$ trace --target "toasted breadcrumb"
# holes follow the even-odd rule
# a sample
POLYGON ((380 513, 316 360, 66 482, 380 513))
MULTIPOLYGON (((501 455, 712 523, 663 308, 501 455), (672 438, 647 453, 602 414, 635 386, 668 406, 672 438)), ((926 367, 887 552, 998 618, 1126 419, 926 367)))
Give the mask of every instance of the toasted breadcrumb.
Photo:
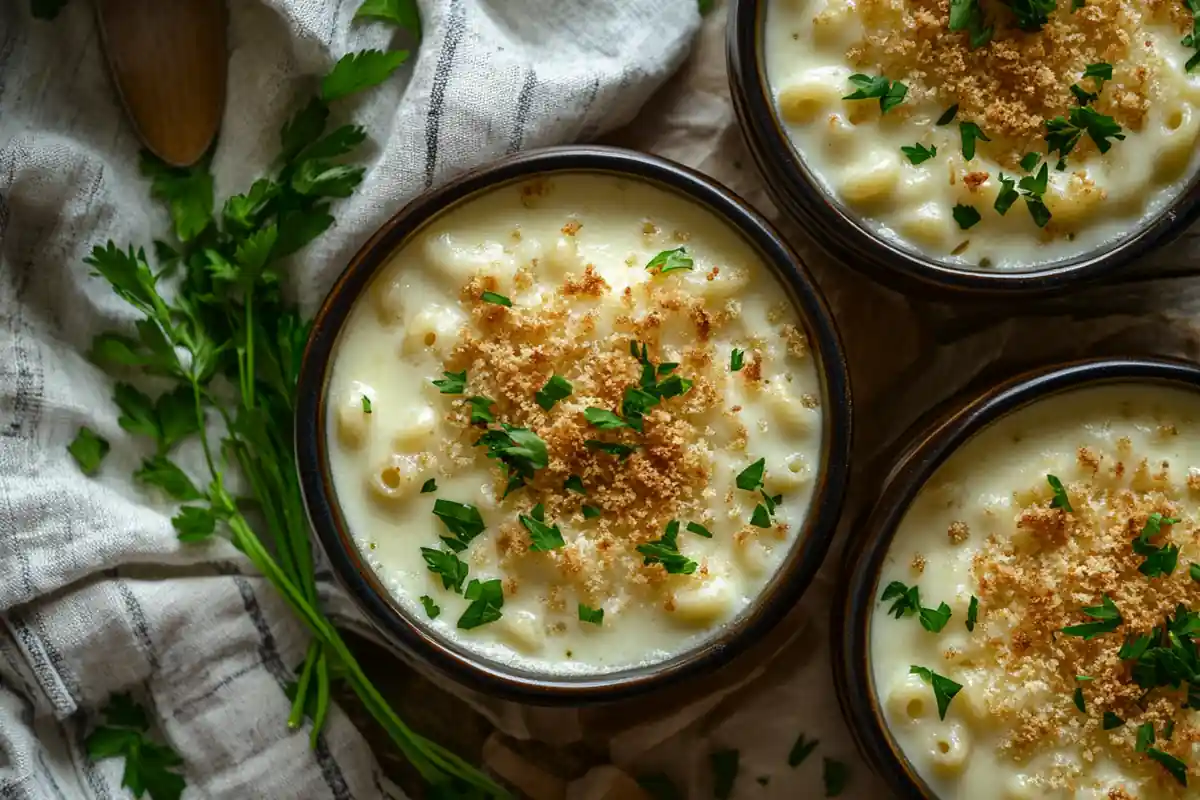
POLYGON ((965 522, 959 521, 954 521, 948 527, 947 535, 952 544, 960 544, 965 541, 969 536, 969 527, 965 522))

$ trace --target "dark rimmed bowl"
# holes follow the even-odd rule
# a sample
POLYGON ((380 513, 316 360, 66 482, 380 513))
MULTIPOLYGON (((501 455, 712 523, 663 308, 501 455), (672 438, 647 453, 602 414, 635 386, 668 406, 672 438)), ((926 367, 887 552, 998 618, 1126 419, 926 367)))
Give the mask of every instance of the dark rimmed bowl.
POLYGON ((1104 278, 1178 237, 1200 217, 1200 170, 1194 176, 1180 195, 1134 232, 1089 254, 1018 272, 986 272, 958 267, 923 256, 875 234, 858 216, 825 190, 793 145, 776 111, 768 80, 762 35, 766 22, 768 0, 731 0, 727 31, 727 55, 730 86, 737 116, 749 149, 776 203, 827 255, 898 291, 940 299, 999 299, 1013 295, 1052 294, 1104 278))
POLYGON ((309 518, 335 574, 367 618, 400 653, 471 688, 507 698, 540 704, 576 704, 612 701, 660 689, 716 669, 771 630, 801 597, 826 555, 840 511, 848 475, 851 435, 851 405, 848 372, 837 331, 821 293, 798 259, 768 223, 732 193, 699 174, 672 162, 623 149, 594 146, 548 148, 515 155, 463 175, 440 188, 423 194, 392 217, 358 252, 330 291, 314 320, 299 380, 296 426, 297 460, 309 518), (351 308, 392 255, 427 224, 456 206, 490 191, 535 177, 563 173, 597 173, 641 180, 699 203, 727 221, 756 251, 786 289, 805 326, 820 367, 823 395, 822 459, 809 514, 792 550, 754 604, 713 638, 693 650, 652 666, 589 676, 556 676, 516 669, 487 660, 425 629, 397 604, 358 551, 334 493, 326 449, 327 389, 331 360, 351 308))
POLYGON ((904 756, 899 744, 890 734, 876 692, 870 662, 870 624, 872 609, 880 595, 879 576, 895 531, 923 486, 952 454, 993 422, 1026 406, 1075 389, 1123 383, 1154 384, 1200 391, 1200 366, 1173 360, 1104 358, 1080 361, 1024 373, 992 387, 951 402, 946 410, 933 414, 933 422, 916 425, 883 481, 876 503, 853 528, 853 545, 847 550, 839 592, 832 607, 832 660, 839 703, 861 753, 898 796, 906 798, 932 798, 937 797, 904 756))

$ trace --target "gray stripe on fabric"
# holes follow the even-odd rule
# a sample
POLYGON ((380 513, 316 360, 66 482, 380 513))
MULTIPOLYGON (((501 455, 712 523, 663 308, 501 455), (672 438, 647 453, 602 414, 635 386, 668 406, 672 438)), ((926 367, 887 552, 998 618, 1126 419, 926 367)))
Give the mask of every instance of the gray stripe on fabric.
POLYGON ((67 800, 66 796, 59 785, 48 765, 45 761, 43 749, 39 746, 36 751, 37 755, 37 760, 41 775, 47 781, 57 800, 67 800))
POLYGON ((23 620, 15 616, 9 616, 8 624, 14 635, 27 655, 27 662, 41 690, 58 713, 67 714, 75 712, 76 705, 69 689, 54 668, 50 659, 38 637, 23 620))
POLYGON ((153 671, 158 672, 160 663, 152 641, 146 616, 137 598, 124 580, 116 580, 116 587, 121 596, 131 620, 134 633, 142 647, 145 656, 149 665, 153 671))
POLYGON ((587 142, 595 138, 599 123, 590 119, 590 112, 597 98, 600 86, 600 78, 595 78, 590 85, 583 112, 580 116, 583 124, 578 137, 580 141, 587 142))
MULTIPOLYGON (((242 598, 244 607, 259 635, 262 663, 279 685, 281 692, 285 692, 287 684, 294 678, 292 670, 285 665, 249 580, 240 576, 232 576, 242 598)), ((328 748, 324 734, 318 736, 314 754, 323 777, 335 800, 351 800, 352 795, 339 765, 328 748)))
POLYGON ((86 737, 84 733, 86 729, 83 719, 76 721, 74 736, 65 724, 61 726, 64 737, 70 744, 72 751, 72 759, 81 766, 84 778, 97 800, 112 800, 112 795, 107 782, 98 770, 96 765, 88 755, 84 744, 86 737))
POLYGON ((516 115, 508 146, 506 152, 513 155, 522 148, 525 126, 530 112, 532 97, 537 85, 537 80, 536 70, 531 67, 527 72, 517 100, 516 115))
POLYGON ((65 659, 54 644, 48 630, 45 618, 40 611, 34 610, 32 617, 33 626, 52 667, 69 694, 73 705, 78 708, 82 695, 79 682, 67 664, 65 659))
POLYGON ((463 0, 450 0, 450 7, 446 19, 447 30, 436 66, 430 96, 430 105, 426 125, 426 147, 425 184, 426 188, 432 186, 437 164, 441 117, 444 105, 447 86, 452 75, 454 58, 465 29, 465 11, 463 0))

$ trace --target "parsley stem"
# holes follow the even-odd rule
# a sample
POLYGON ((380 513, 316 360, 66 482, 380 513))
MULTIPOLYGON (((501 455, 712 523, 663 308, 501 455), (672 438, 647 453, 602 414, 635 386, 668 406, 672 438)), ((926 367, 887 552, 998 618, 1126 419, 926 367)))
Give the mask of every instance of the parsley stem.
POLYGON ((242 376, 244 404, 246 408, 255 408, 254 386, 256 374, 255 370, 254 345, 253 287, 248 287, 245 292, 245 337, 246 361, 245 370, 242 376))

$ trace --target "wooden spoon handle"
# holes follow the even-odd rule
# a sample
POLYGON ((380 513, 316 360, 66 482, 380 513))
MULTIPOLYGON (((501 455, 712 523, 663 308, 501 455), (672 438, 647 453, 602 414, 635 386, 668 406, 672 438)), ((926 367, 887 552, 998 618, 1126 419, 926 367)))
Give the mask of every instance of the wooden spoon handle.
POLYGON ((171 165, 186 166, 198 161, 209 148, 219 128, 224 105, 227 64, 226 36, 227 18, 224 0, 96 0, 100 31, 114 81, 137 134, 154 154, 171 165))

